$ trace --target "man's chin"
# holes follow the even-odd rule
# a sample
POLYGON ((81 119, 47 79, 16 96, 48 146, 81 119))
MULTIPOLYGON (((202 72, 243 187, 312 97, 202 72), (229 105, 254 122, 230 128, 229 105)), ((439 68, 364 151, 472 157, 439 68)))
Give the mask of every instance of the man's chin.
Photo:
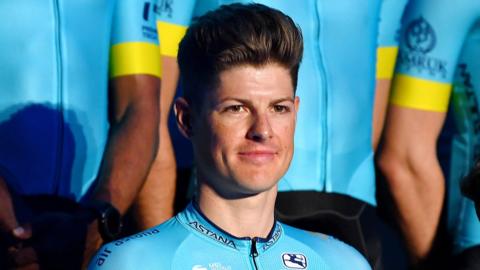
POLYGON ((233 189, 229 190, 225 190, 223 191, 217 190, 217 193, 221 196, 226 199, 240 199, 252 197, 274 190, 276 191, 277 187, 276 182, 274 183, 266 184, 267 182, 256 183, 239 181, 233 189))
POLYGON ((250 179, 245 179, 245 181, 239 181, 238 183, 239 191, 247 195, 256 195, 260 193, 266 192, 276 188, 277 184, 278 181, 271 178, 248 178, 250 179))

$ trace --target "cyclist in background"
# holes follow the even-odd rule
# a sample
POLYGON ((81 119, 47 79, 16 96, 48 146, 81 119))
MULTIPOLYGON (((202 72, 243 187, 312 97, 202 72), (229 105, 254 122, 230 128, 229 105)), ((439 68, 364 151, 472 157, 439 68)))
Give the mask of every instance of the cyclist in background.
POLYGON ((385 129, 384 141, 379 160, 380 167, 385 175, 398 210, 398 219, 414 262, 421 262, 427 258, 433 250, 445 195, 446 199, 447 230, 452 238, 453 254, 469 254, 477 259, 472 260, 470 266, 455 265, 454 269, 478 269, 479 261, 478 245, 480 241, 480 224, 475 214, 474 204, 460 194, 460 181, 469 171, 478 157, 478 89, 477 85, 479 71, 478 66, 478 45, 480 9, 480 2, 467 0, 454 2, 441 0, 434 3, 423 0, 411 1, 406 10, 403 25, 401 45, 394 79, 389 111, 385 129), (448 175, 443 175, 436 151, 437 140, 444 122, 451 94, 457 130, 452 143, 451 158, 448 175))
POLYGON ((1 1, 0 14, 5 21, 0 28, 1 41, 0 50, 0 158, 0 241, 1 245, 0 268, 8 261, 10 267, 40 267, 46 269, 80 269, 83 257, 87 260, 103 241, 109 241, 117 236, 121 228, 120 219, 133 202, 144 181, 155 153, 157 141, 159 80, 160 70, 153 1, 122 0, 50 1, 22 0, 18 1, 1 1))

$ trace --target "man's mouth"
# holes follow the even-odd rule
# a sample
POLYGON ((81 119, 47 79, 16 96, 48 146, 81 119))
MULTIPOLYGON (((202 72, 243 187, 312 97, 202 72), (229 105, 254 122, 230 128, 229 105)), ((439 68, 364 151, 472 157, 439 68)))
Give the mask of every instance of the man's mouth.
POLYGON ((247 162, 255 164, 260 165, 270 162, 274 160, 278 153, 277 151, 270 149, 257 149, 253 150, 247 150, 238 152, 239 158, 247 162))

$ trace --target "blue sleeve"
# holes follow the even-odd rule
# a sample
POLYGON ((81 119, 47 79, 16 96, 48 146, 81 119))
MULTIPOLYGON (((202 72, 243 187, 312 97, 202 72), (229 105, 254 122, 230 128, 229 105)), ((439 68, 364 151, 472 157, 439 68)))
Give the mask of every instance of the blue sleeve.
POLYGON ((322 255, 324 259, 333 269, 338 270, 349 270, 353 269, 358 270, 370 270, 372 269, 370 265, 364 257, 354 248, 332 237, 330 237, 322 243, 326 246, 322 249, 322 255))
POLYGON ((428 80, 446 83, 451 83, 456 67, 457 62, 465 39, 468 33, 480 14, 480 1, 464 0, 457 1, 445 0, 436 0, 434 4, 431 0, 412 0, 406 8, 401 36, 401 42, 400 53, 396 73, 399 73, 428 80))
POLYGON ((317 252, 331 269, 338 270, 371 270, 372 268, 368 262, 356 249, 333 237, 321 233, 311 232, 307 232, 311 237, 301 239, 309 246, 317 252))
MULTIPOLYGON (((161 248, 165 248, 159 244, 167 241, 159 242, 157 237, 161 234, 160 225, 147 230, 109 243, 101 247, 91 261, 88 268, 89 269, 107 270, 154 269, 158 268, 158 265, 163 265, 168 268, 170 264, 163 256, 166 252, 161 248)), ((172 220, 164 223, 168 226, 172 223, 172 220)))
POLYGON ((480 15, 480 1, 466 0, 453 1, 447 0, 438 0, 434 2, 427 0, 411 0, 407 6, 402 24, 401 43, 389 102, 398 106, 420 110, 447 112, 451 90, 451 85, 459 56, 466 37, 471 28, 480 15))
POLYGON ((161 72, 160 60, 160 51, 158 45, 158 41, 155 10, 157 6, 155 0, 119 0, 116 6, 113 14, 110 59, 110 76, 114 77, 126 75, 141 74, 147 74, 159 77, 161 72))
POLYGON ((407 0, 383 0, 382 3, 380 12, 379 25, 377 44, 377 62, 376 79, 391 79, 394 71, 395 63, 398 52, 399 36, 401 25, 401 19, 407 0))
POLYGON ((154 270, 163 269, 172 269, 172 261, 175 257, 178 248, 184 240, 188 237, 188 233, 181 224, 178 223, 174 217, 160 225, 141 232, 112 242, 101 247, 90 263, 88 269, 91 270, 127 270, 138 269, 145 270, 150 269, 154 270))
POLYGON ((401 18, 404 10, 408 0, 383 0, 381 6, 379 27, 378 38, 378 46, 381 47, 394 46, 398 46, 399 40, 399 33, 401 26, 401 18))
POLYGON ((135 250, 135 246, 129 245, 128 249, 116 247, 114 243, 110 243, 101 247, 97 253, 93 258, 90 263, 88 267, 89 270, 113 270, 132 269, 136 269, 140 266, 138 257, 132 255, 139 253, 135 250))
POLYGON ((192 18, 193 11, 195 7, 197 0, 183 0, 177 1, 167 0, 158 1, 160 2, 157 8, 157 20, 177 25, 185 26, 189 25, 192 18))
POLYGON ((156 4, 156 0, 118 0, 113 16, 112 33, 112 45, 113 45, 125 42, 146 42, 156 44, 158 43, 156 24, 156 16, 155 11, 157 6, 156 4))
POLYGON ((284 226, 285 234, 307 246, 320 257, 323 262, 331 269, 336 270, 372 270, 366 259, 354 248, 330 236, 320 233, 301 230, 288 226, 284 226))

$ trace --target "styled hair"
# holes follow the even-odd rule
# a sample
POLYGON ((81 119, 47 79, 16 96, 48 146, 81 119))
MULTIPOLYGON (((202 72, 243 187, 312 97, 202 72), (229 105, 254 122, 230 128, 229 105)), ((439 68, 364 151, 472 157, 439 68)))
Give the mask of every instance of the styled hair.
POLYGON ((196 103, 202 99, 206 91, 218 87, 220 73, 233 67, 244 65, 252 65, 258 67, 271 63, 279 64, 289 70, 294 90, 295 92, 297 84, 298 72, 303 52, 303 40, 301 32, 291 18, 279 11, 260 4, 237 4, 224 5, 195 19, 187 31, 179 46, 178 60, 180 71, 180 80, 184 93, 184 97, 190 102, 196 103))

